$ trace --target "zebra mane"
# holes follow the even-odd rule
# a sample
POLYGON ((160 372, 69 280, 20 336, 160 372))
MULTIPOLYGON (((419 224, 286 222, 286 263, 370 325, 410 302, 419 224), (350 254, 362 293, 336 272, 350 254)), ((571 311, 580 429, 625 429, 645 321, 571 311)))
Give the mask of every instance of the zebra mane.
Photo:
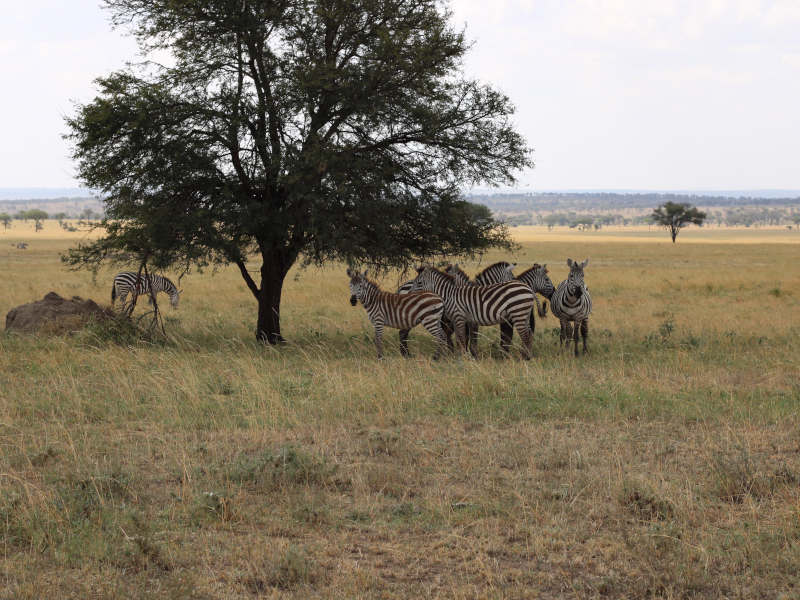
POLYGON ((511 266, 511 263, 504 261, 499 261, 486 267, 482 270, 476 274, 474 278, 476 278, 482 275, 486 272, 490 270, 501 266, 505 268, 511 266))
POLYGON ((529 273, 539 268, 543 265, 539 265, 538 263, 533 263, 535 264, 531 267, 527 269, 515 277, 515 279, 521 279, 529 273))
POLYGON ((458 281, 455 276, 452 275, 435 267, 428 266, 424 268, 433 272, 457 285, 458 281))

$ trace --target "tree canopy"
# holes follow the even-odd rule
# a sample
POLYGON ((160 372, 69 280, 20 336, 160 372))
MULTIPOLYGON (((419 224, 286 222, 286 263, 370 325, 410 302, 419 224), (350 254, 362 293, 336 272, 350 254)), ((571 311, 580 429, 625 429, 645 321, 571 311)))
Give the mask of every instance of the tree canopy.
POLYGON ((687 203, 676 203, 669 201, 655 208, 651 216, 653 222, 666 228, 670 231, 672 241, 674 244, 680 229, 690 224, 702 225, 706 217, 706 213, 687 203))
POLYGON ((168 51, 172 63, 135 65, 97 80, 99 94, 67 119, 81 180, 105 195, 104 237, 72 251, 64 259, 74 266, 95 266, 103 260, 146 261, 155 268, 216 262, 236 264, 259 306, 256 336, 271 343, 281 340, 279 314, 282 283, 289 269, 297 260, 319 263, 332 259, 383 266, 403 266, 428 255, 478 253, 492 246, 510 244, 507 232, 486 209, 462 201, 460 188, 477 183, 512 183, 514 171, 531 164, 529 148, 512 126, 513 107, 506 95, 461 75, 460 64, 469 44, 448 22, 449 14, 441 0, 199 0, 105 0, 115 25, 131 29, 144 51, 168 51), (260 260, 260 275, 253 274, 246 263, 254 253, 260 260))

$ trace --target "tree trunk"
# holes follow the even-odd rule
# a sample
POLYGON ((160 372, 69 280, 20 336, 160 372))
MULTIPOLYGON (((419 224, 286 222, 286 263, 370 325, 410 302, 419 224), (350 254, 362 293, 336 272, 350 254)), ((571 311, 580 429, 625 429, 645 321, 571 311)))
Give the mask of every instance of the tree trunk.
POLYGON ((291 264, 278 255, 264 255, 261 271, 261 285, 257 295, 258 305, 258 319, 256 331, 256 338, 260 341, 272 344, 281 343, 285 341, 281 334, 280 327, 280 305, 283 282, 291 264))

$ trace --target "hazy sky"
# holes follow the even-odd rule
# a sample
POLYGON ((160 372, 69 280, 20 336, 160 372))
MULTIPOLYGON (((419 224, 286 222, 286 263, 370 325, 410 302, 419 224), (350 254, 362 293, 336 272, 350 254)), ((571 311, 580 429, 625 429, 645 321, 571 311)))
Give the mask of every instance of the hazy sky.
MULTIPOLYGON (((536 169, 520 174, 520 184, 537 189, 611 188, 616 189, 723 189, 800 188, 800 17, 800 0, 453 0, 454 24, 465 27, 474 45, 465 65, 467 73, 497 86, 511 97, 517 107, 516 123, 535 150, 536 169)), ((135 58, 136 45, 119 31, 112 31, 97 0, 32 0, 4 4, 0 26, 0 187, 76 186, 65 140, 63 115, 72 112, 72 100, 87 101, 93 96, 92 80, 135 58)))

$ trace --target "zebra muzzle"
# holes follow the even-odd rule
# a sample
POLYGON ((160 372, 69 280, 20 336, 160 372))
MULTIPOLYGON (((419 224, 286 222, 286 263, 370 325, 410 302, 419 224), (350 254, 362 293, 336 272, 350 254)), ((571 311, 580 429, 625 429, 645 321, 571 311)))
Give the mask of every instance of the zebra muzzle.
POLYGON ((353 294, 350 298, 350 303, 352 306, 356 306, 357 304, 357 297, 354 295, 353 294))

